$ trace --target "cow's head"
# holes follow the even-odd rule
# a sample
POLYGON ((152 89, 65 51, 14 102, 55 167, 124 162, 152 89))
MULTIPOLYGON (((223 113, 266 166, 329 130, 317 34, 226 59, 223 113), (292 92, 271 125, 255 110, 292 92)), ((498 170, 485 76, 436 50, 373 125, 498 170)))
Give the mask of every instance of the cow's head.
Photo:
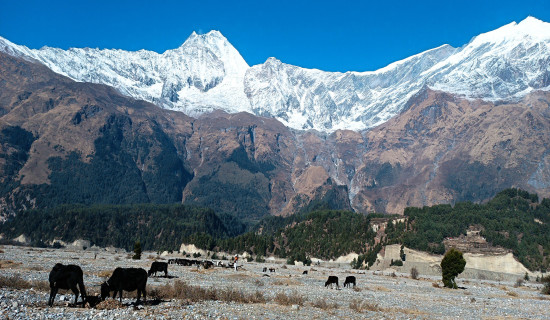
POLYGON ((103 282, 101 286, 101 300, 105 300, 109 295, 111 290, 109 284, 107 282, 103 282))

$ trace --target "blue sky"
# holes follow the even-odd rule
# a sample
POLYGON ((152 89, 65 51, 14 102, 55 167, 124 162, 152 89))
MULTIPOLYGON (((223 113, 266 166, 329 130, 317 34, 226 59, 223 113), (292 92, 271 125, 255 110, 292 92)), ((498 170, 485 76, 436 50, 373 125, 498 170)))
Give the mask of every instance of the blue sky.
POLYGON ((92 1, 50 1, 0 0, 0 35, 15 43, 37 48, 47 45, 66 49, 70 47, 115 48, 130 50, 146 49, 160 52, 177 47, 194 31, 205 33, 213 29, 221 31, 251 65, 261 63, 273 56, 286 63, 330 71, 362 71, 375 70, 393 62, 446 43, 456 47, 466 44, 474 35, 495 29, 513 21, 519 22, 530 15, 550 23, 550 0, 498 1, 344 1, 235 1, 137 1, 96 0, 92 1))

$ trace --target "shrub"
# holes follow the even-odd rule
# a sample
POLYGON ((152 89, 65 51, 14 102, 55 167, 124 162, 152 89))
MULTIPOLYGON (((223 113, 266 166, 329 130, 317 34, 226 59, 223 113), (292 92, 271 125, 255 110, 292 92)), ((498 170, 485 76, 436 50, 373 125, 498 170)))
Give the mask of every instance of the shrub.
POLYGON ((419 273, 416 267, 412 267, 414 268, 411 268, 410 272, 411 278, 416 280, 417 278, 418 280, 419 273))
POLYGON ((445 255, 441 263, 442 275, 442 279, 445 287, 456 289, 458 288, 455 279, 459 274, 463 272, 466 264, 466 262, 461 251, 451 248, 445 255))
POLYGON ((545 276, 547 277, 542 277, 540 281, 544 284, 544 285, 541 291, 544 294, 550 294, 550 276, 545 276))
POLYGON ((390 266, 403 266, 403 261, 401 260, 395 260, 394 262, 393 258, 390 263, 390 266))
POLYGON ((294 265, 295 264, 294 259, 293 257, 289 257, 286 262, 286 264, 290 265, 294 265))
POLYGON ((516 281, 515 285, 513 286, 516 288, 523 286, 524 282, 525 281, 521 278, 518 278, 516 281))
POLYGON ((365 301, 361 301, 360 299, 353 299, 350 303, 349 305, 350 309, 351 309, 357 312, 361 313, 365 311, 371 311, 375 312, 382 311, 382 307, 381 309, 378 304, 365 301))
POLYGON ((297 292, 293 291, 292 293, 288 294, 288 295, 283 292, 278 293, 275 297, 274 301, 279 304, 282 305, 288 306, 289 305, 298 305, 303 306, 304 303, 307 299, 297 293, 297 292))
POLYGON ((255 259, 256 262, 260 263, 264 263, 265 261, 265 260, 261 255, 257 255, 255 259))
POLYGON ((258 291, 248 294, 236 289, 228 288, 223 289, 209 288, 201 288, 203 287, 189 285, 183 281, 177 280, 172 284, 166 284, 162 286, 154 287, 147 290, 149 296, 155 299, 178 299, 193 302, 198 302, 208 300, 216 300, 228 302, 247 303, 265 303, 266 300, 262 292, 258 291))
POLYGON ((335 302, 330 303, 328 302, 324 299, 319 299, 317 300, 311 304, 313 307, 325 310, 334 309, 340 308, 339 307, 339 305, 335 302))
POLYGON ((18 274, 14 274, 10 276, 4 276, 0 275, 0 288, 24 289, 28 289, 33 288, 39 291, 50 291, 49 283, 46 281, 40 281, 36 280, 30 281, 24 279, 18 274))
POLYGON ((142 249, 141 250, 141 245, 140 241, 136 241, 134 245, 134 256, 133 254, 132 259, 138 260, 141 259, 142 249))
POLYGON ((531 280, 530 279, 528 273, 526 272, 524 276, 524 280, 527 281, 531 280))

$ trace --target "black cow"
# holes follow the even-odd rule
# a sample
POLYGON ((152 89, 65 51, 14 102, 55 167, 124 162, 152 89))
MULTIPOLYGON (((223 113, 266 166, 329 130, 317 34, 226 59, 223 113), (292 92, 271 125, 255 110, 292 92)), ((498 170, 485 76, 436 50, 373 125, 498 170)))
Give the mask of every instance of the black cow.
POLYGON ((338 277, 334 276, 329 276, 327 281, 325 283, 325 287, 326 287, 331 284, 331 288, 333 287, 332 285, 335 284, 336 284, 337 288, 339 288, 338 279, 338 277))
POLYGON ((83 274, 82 270, 79 266, 75 265, 64 265, 58 262, 52 269, 49 275, 50 288, 51 288, 48 304, 51 308, 55 299, 58 289, 71 289, 75 295, 75 301, 74 303, 76 306, 79 294, 79 292, 81 296, 84 304, 86 301, 86 293, 85 288, 83 282, 83 274), (80 293, 77 287, 77 284, 80 289, 80 293))
POLYGON ((306 270, 305 271, 304 270, 302 274, 304 275, 307 275, 308 273, 308 271, 306 270))
POLYGON ((270 273, 271 272, 275 272, 275 268, 269 268, 270 273))
POLYGON ((143 295, 144 302, 146 299, 146 285, 148 277, 147 272, 141 268, 116 268, 109 279, 101 285, 101 296, 102 300, 109 296, 110 292, 114 291, 113 299, 116 299, 117 292, 118 294, 119 292, 120 302, 122 302, 122 291, 132 291, 137 290, 137 298, 136 303, 140 301, 140 296, 143 295))
POLYGON ((356 285, 356 277, 354 276, 347 276, 345 280, 344 287, 348 286, 349 287, 352 283, 354 288, 356 285))
POLYGON ((151 266, 148 272, 148 276, 151 276, 154 272, 155 276, 157 272, 164 272, 166 278, 167 274, 168 263, 164 262, 153 261, 151 266))

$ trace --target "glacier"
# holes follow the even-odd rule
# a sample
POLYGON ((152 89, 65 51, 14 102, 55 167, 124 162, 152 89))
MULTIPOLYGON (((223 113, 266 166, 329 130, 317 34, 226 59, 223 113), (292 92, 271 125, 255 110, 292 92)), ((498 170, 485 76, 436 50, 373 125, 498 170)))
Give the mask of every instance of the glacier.
POLYGON ((375 71, 357 72, 329 72, 286 64, 273 57, 258 65, 249 66, 239 53, 218 30, 201 35, 194 33, 178 48, 160 53, 144 50, 132 52, 113 49, 71 48, 67 50, 47 47, 31 49, 0 37, 0 51, 42 63, 54 71, 78 81, 106 84, 114 87, 125 95, 152 102, 163 108, 180 111, 192 116, 196 116, 216 110, 232 113, 244 111, 260 116, 275 118, 295 130, 315 130, 329 133, 340 129, 365 130, 383 123, 402 111, 411 97, 425 86, 470 99, 480 99, 494 101, 519 99, 532 90, 550 90, 550 24, 529 16, 519 23, 513 22, 495 30, 479 35, 460 48, 444 45, 412 56, 375 71))

